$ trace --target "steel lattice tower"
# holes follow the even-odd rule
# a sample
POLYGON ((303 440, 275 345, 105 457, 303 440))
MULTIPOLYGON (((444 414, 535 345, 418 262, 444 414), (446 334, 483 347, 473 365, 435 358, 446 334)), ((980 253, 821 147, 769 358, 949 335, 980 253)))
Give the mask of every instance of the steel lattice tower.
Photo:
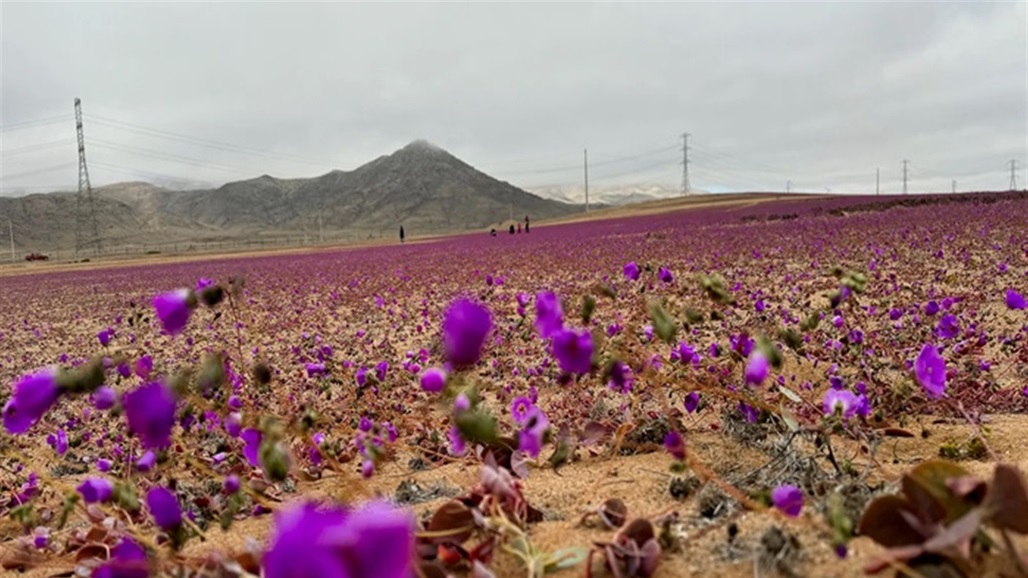
POLYGON ((79 171, 78 188, 76 199, 76 255, 85 247, 92 246, 95 254, 99 254, 102 249, 97 220, 96 209, 86 161, 81 102, 79 98, 75 98, 74 103, 78 150, 78 167, 79 171), (85 238, 87 226, 90 230, 91 236, 85 238))

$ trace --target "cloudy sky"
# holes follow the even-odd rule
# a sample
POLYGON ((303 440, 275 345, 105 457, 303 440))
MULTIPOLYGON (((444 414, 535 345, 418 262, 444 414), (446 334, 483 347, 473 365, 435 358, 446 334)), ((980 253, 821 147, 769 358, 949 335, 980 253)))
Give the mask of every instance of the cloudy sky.
POLYGON ((1 3, 0 190, 7 195, 77 186, 73 99, 83 99, 89 166, 94 185, 127 180, 223 182, 267 174, 283 177, 315 176, 334 168, 351 169, 420 137, 443 147, 481 170, 529 189, 581 184, 582 148, 589 147, 591 187, 659 183, 677 187, 681 179, 680 133, 690 132, 692 185, 705 190, 784 190, 851 192, 874 192, 876 167, 881 167, 882 192, 899 192, 902 159, 909 159, 911 191, 949 190, 955 178, 959 190, 1007 188, 1011 158, 1019 162, 1018 185, 1025 186, 1028 162, 1028 17, 1025 3, 483 4, 13 4, 1 3))

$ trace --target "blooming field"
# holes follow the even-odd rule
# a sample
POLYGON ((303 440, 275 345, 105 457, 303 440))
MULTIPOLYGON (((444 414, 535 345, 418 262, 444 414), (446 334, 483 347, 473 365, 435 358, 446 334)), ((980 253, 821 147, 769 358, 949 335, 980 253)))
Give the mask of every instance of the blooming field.
POLYGON ((401 246, 0 277, 0 382, 12 384, 4 391, 0 507, 4 566, 48 575, 71 570, 95 576, 183 575, 297 577, 517 576, 566 575, 658 576, 752 574, 754 570, 796 575, 859 574, 865 566, 925 569, 930 563, 971 576, 988 571, 1025 572, 1028 496, 1022 475, 1028 454, 1016 436, 1028 403, 1028 196, 1011 194, 975 198, 785 200, 533 229, 532 234, 464 237, 401 246))

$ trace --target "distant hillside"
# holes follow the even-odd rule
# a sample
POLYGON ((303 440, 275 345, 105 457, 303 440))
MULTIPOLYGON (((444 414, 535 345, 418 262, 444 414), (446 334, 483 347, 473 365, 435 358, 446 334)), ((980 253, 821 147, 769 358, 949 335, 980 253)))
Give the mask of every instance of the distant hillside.
MULTIPOLYGON (((624 185, 590 186, 590 204, 603 204, 613 206, 619 206, 644 202, 674 198, 681 196, 681 188, 659 184, 636 184, 632 185, 624 185)), ((567 203, 584 204, 585 200, 584 185, 572 185, 570 186, 557 186, 534 188, 530 191, 543 197, 567 203)), ((695 194, 703 191, 694 191, 695 194)))
MULTIPOLYGON (((537 220, 564 216, 582 210, 573 204, 546 199, 490 177, 428 142, 416 141, 389 155, 382 156, 352 171, 335 171, 309 179, 279 179, 266 175, 209 189, 171 190, 146 183, 121 183, 94 189, 100 232, 107 245, 148 243, 262 237, 309 232, 344 233, 352 237, 387 234, 403 225, 410 235, 490 228, 510 218, 523 219, 526 214, 537 220)), ((0 196, 0 219, 10 216, 14 224, 16 244, 24 251, 74 248, 76 195, 69 193, 51 193, 12 198, 0 196)))

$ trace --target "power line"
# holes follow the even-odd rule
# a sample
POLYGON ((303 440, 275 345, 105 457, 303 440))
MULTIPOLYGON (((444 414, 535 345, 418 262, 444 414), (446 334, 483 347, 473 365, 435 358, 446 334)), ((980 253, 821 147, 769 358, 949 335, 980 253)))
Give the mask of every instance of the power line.
POLYGON ((0 176, 5 179, 13 179, 56 171, 75 166, 76 163, 72 162, 67 162, 56 165, 12 174, 0 173, 0 176))
POLYGON ((6 149, 0 150, 0 156, 4 156, 6 157, 35 152, 69 145, 73 143, 75 139, 68 139, 64 139, 22 147, 11 149, 6 149))
POLYGON ((203 168, 209 168, 247 174, 255 172, 254 170, 182 156, 164 152, 121 144, 100 139, 91 139, 91 145, 93 146, 151 158, 195 166, 203 168))
POLYGON ((88 116, 91 122, 95 122, 106 127, 149 136, 182 142, 236 153, 256 155, 278 160, 285 160, 300 163, 331 167, 336 166, 336 161, 304 157, 296 155, 218 141, 201 137, 197 137, 154 128, 147 127, 124 121, 91 115, 88 116))
POLYGON ((1015 158, 1010 161, 1010 177, 1009 190, 1013 191, 1017 190, 1016 177, 1016 170, 1017 162, 1015 158))
POLYGON ((903 179, 902 192, 904 195, 908 194, 908 168, 909 160, 902 160, 903 168, 903 179))
POLYGON ((10 123, 0 126, 0 132, 4 132, 36 127, 65 122, 73 118, 69 115, 65 114, 59 116, 15 122, 16 123, 10 123))

